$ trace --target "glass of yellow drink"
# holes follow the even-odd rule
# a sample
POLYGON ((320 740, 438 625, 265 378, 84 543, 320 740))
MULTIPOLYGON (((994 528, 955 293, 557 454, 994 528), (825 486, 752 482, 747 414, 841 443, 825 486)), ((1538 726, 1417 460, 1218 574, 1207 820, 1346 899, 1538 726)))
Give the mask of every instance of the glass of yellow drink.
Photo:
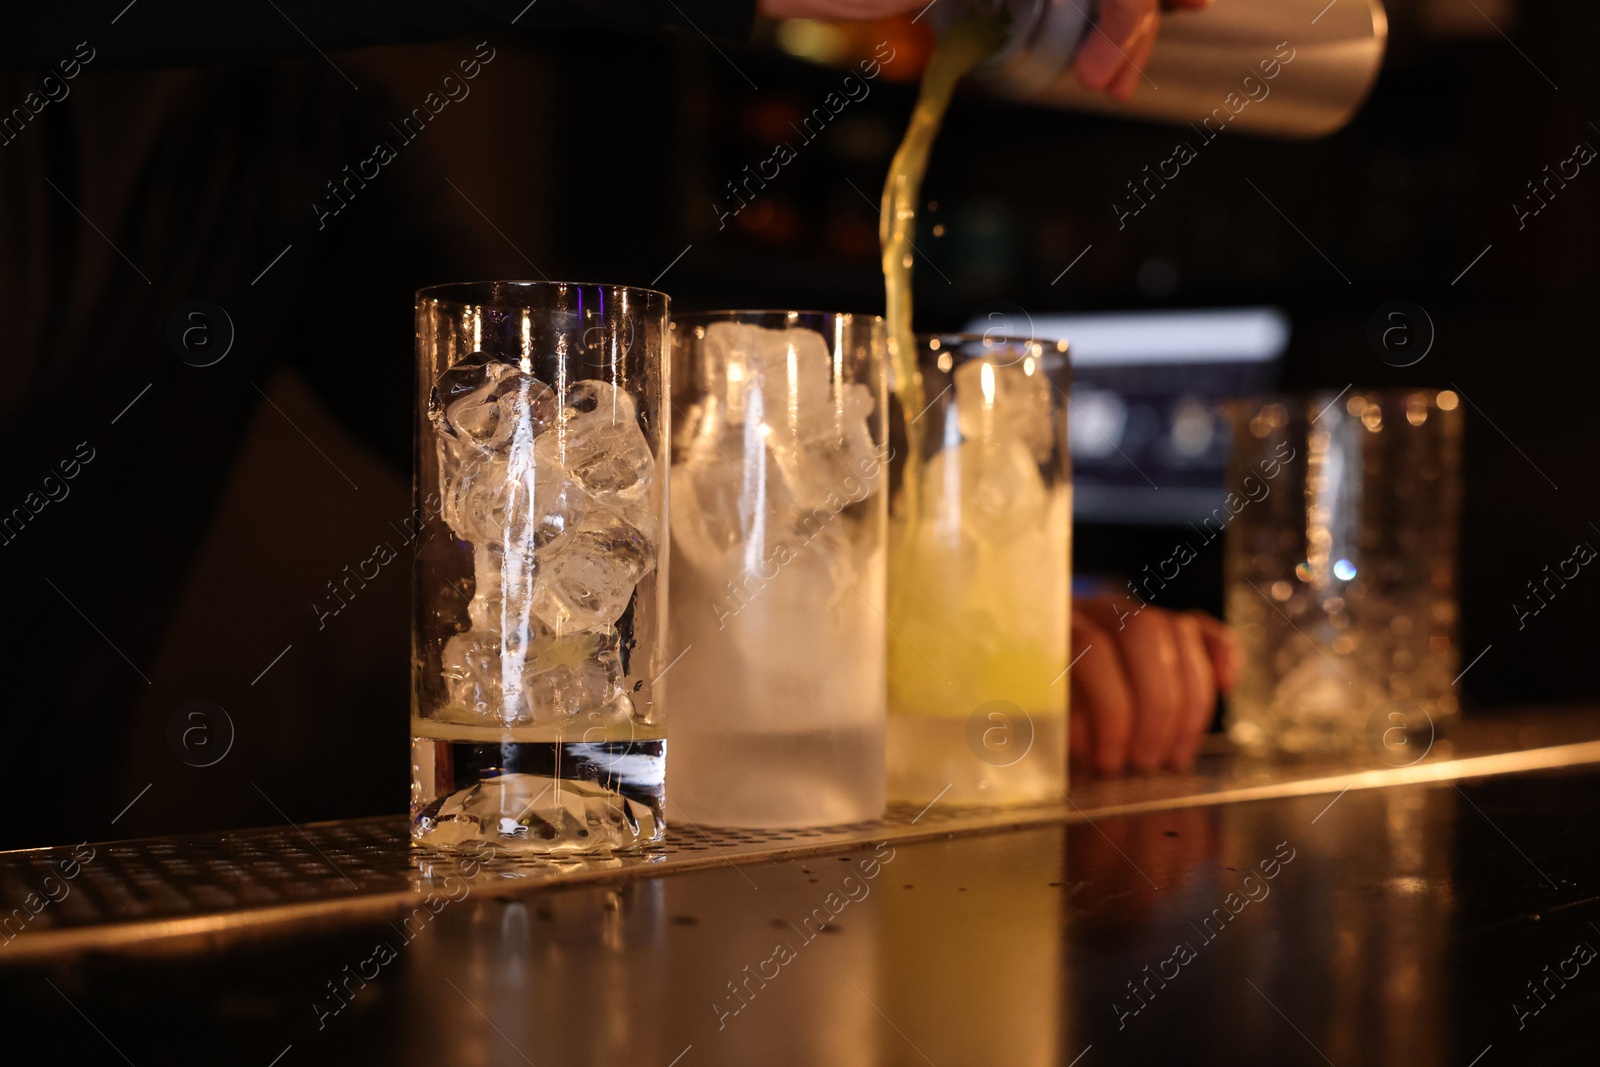
POLYGON ((893 436, 889 587, 888 768, 890 798, 911 803, 1026 803, 1059 800, 1066 784, 1070 570, 1071 481, 1066 429, 1069 365, 1065 343, 968 335, 939 335, 915 339, 925 407, 915 411, 900 405, 893 436))

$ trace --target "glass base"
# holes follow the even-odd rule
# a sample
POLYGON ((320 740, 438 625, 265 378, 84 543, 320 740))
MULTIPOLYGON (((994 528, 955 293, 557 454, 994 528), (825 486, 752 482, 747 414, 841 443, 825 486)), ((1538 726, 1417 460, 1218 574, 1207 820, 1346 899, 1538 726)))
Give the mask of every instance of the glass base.
POLYGON ((1007 737, 1011 751, 984 746, 985 730, 974 730, 969 718, 891 714, 888 718, 888 771, 890 800, 917 805, 942 804, 997 805, 1062 802, 1067 785, 1066 716, 1059 712, 1027 714, 1032 738, 1007 737))
POLYGON ((691 823, 734 828, 797 828, 839 825, 881 818, 886 806, 884 783, 884 738, 882 728, 871 725, 851 729, 842 726, 795 733, 686 730, 687 739, 674 743, 674 813, 691 823))
POLYGON ((418 846, 447 849, 470 842, 489 843, 503 849, 551 853, 602 853, 649 844, 664 837, 664 774, 666 743, 662 738, 585 742, 519 738, 519 731, 507 731, 502 740, 416 736, 412 740, 413 775, 410 835, 418 846))

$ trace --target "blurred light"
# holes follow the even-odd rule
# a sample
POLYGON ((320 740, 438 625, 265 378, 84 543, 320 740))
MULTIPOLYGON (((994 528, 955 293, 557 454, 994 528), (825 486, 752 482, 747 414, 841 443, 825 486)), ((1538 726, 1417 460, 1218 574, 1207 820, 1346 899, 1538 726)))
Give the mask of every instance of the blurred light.
POLYGON ((1440 410, 1447 411, 1455 410, 1458 406, 1459 402, 1459 398, 1455 392, 1448 390, 1444 390, 1439 393, 1437 397, 1437 404, 1440 410))
POLYGON ((1290 339, 1289 317, 1276 308, 1246 308, 1225 310, 1112 313, 1077 315, 990 316, 970 321, 968 328, 976 332, 987 330, 1057 341, 1058 350, 1065 351, 1066 339, 1071 338, 1074 364, 1080 367, 1189 364, 1225 362, 1266 363, 1280 359, 1290 339))
POLYGON ((774 35, 779 48, 792 55, 824 64, 836 63, 847 57, 852 37, 844 27, 830 23, 805 19, 786 19, 777 24, 774 35))
POLYGON ((1342 581, 1348 581, 1354 578, 1357 573, 1357 567, 1347 559, 1340 559, 1333 566, 1333 571, 1336 577, 1342 581))
POLYGON ((983 393, 985 405, 989 407, 994 405, 996 393, 995 371, 992 365, 986 362, 981 365, 980 372, 980 385, 983 393))
POLYGON ((1187 397, 1179 402, 1172 416, 1172 443, 1174 451, 1180 455, 1190 459, 1206 455, 1215 436, 1215 423, 1211 408, 1197 398, 1187 397))
POLYGON ((1274 599, 1280 602, 1284 602, 1288 600, 1292 594, 1292 587, 1288 581, 1279 580, 1273 583, 1271 587, 1271 594, 1274 599))
POLYGON ((1127 407, 1121 396, 1112 391, 1080 387, 1076 390, 1075 417, 1067 420, 1071 454, 1091 458, 1107 458, 1116 451, 1118 441, 1122 438, 1128 419, 1127 407))

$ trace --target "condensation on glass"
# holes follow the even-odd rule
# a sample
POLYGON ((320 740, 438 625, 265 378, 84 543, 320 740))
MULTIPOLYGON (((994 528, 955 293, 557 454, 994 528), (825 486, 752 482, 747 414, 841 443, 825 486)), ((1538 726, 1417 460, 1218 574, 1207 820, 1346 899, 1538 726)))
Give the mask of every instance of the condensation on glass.
POLYGON ((485 839, 502 846, 560 852, 606 851, 657 840, 664 830, 665 733, 658 685, 665 617, 666 470, 670 430, 665 353, 668 298, 648 290, 554 282, 485 282, 421 289, 415 302, 418 375, 414 497, 422 525, 413 570, 412 835, 422 845, 447 846, 485 839))
POLYGON ((1459 670, 1457 635, 1457 556, 1463 414, 1455 392, 1419 389, 1276 397, 1238 402, 1230 412, 1234 443, 1224 503, 1200 525, 1226 533, 1226 614, 1244 644, 1245 662, 1228 707, 1228 733, 1246 751, 1302 756, 1369 748, 1378 759, 1393 764, 1422 758, 1436 733, 1459 713, 1453 682, 1459 670))
POLYGON ((885 571, 888 467, 885 449, 887 390, 885 329, 879 316, 753 310, 677 316, 673 323, 677 426, 672 469, 672 645, 679 660, 672 672, 673 807, 692 822, 744 827, 805 827, 856 822, 878 817, 884 810, 885 571))
POLYGON ((915 803, 1023 803, 1060 799, 1067 783, 1067 676, 1070 612, 1071 477, 1066 418, 1070 373, 1066 342, 956 335, 917 338, 924 410, 898 412, 890 536, 889 601, 889 787, 891 799, 915 803))

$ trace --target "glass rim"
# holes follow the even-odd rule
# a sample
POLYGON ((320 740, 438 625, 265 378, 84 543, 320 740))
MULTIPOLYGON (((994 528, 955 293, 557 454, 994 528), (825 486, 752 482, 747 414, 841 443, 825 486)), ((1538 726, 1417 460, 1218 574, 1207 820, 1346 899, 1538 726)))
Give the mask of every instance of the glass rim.
POLYGON ((1072 365, 1069 341, 1063 338, 1049 342, 1037 338, 987 333, 916 333, 915 359, 918 366, 937 365, 944 371, 943 361, 948 357, 964 362, 982 360, 1011 360, 1008 365, 1034 358, 1054 372, 1063 369, 1069 373, 1072 365), (981 345, 982 351, 971 351, 969 346, 981 345))
POLYGON ((1057 354, 1066 355, 1070 353, 1070 342, 1065 338, 1050 339, 1012 334, 973 333, 959 331, 935 332, 919 332, 915 334, 919 349, 927 346, 929 350, 937 351, 945 343, 961 345, 980 344, 986 347, 1013 347, 1037 345, 1057 354), (940 347, 926 344, 931 341, 940 341, 940 347))
POLYGON ((670 303, 670 295, 660 290, 611 282, 593 282, 541 279, 481 279, 477 280, 437 283, 419 288, 414 293, 414 302, 419 305, 427 301, 465 305, 497 304, 502 302, 464 299, 451 293, 506 287, 514 289, 536 289, 567 288, 587 290, 623 290, 649 297, 658 297, 670 303))
POLYGON ((1457 399, 1458 403, 1440 410, 1451 411, 1461 409, 1460 400, 1464 399, 1458 391, 1449 387, 1425 386, 1386 386, 1363 388, 1348 387, 1342 391, 1312 388, 1280 391, 1220 398, 1220 403, 1229 406, 1262 406, 1273 403, 1286 404, 1299 404, 1312 402, 1325 398, 1331 403, 1349 396, 1373 397, 1380 402, 1405 400, 1418 393, 1427 394, 1436 402, 1446 394, 1457 399))
POLYGON ((726 321, 742 317, 785 316, 850 318, 882 323, 885 319, 882 315, 866 312, 769 308, 750 308, 746 309, 719 309, 673 313, 671 322, 703 320, 726 321))

